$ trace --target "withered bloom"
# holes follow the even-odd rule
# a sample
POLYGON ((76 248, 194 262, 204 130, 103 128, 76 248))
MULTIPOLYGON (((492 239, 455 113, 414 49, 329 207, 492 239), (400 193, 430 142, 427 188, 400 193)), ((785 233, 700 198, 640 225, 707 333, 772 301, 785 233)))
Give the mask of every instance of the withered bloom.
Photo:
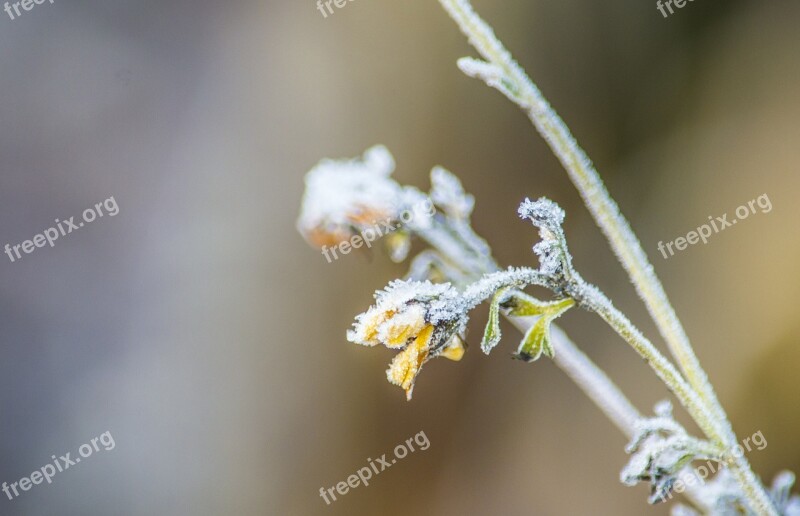
POLYGON ((297 222, 297 228, 310 244, 320 248, 324 246, 334 246, 358 233, 364 228, 375 225, 377 221, 397 219, 402 208, 403 188, 389 177, 395 168, 394 158, 384 146, 375 146, 365 152, 363 158, 350 160, 323 160, 306 175, 306 185, 300 217, 297 222))
POLYGON ((448 283, 436 284, 429 282, 395 280, 386 289, 375 293, 376 304, 366 312, 356 317, 353 330, 348 331, 348 340, 361 345, 372 346, 382 344, 388 348, 402 350, 393 360, 387 372, 387 377, 390 382, 403 388, 407 394, 407 399, 411 399, 414 383, 425 362, 440 355, 456 362, 462 358, 465 349, 462 337, 467 321, 465 305, 458 291, 448 283))

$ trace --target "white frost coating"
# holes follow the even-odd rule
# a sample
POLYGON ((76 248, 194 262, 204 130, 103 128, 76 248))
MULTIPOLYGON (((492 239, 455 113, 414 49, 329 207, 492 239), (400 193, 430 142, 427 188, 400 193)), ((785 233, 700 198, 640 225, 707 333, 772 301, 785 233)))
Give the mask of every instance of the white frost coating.
POLYGON ((466 306, 459 292, 448 283, 435 284, 428 281, 394 280, 384 290, 375 292, 376 304, 366 312, 357 316, 354 328, 347 333, 348 341, 366 345, 374 341, 373 332, 377 331, 378 341, 390 347, 398 347, 391 344, 391 337, 398 335, 398 329, 403 324, 412 329, 411 334, 418 332, 427 323, 437 326, 450 323, 454 332, 463 332, 467 321, 466 306))
POLYGON ((463 57, 458 60, 457 64, 460 70, 467 75, 473 78, 479 78, 488 82, 491 81, 499 81, 504 75, 503 71, 500 67, 482 60, 477 59, 470 57, 463 57))
MULTIPOLYGON (((639 241, 607 190, 590 160, 564 123, 539 90, 495 35, 492 29, 473 9, 468 0, 440 0, 441 4, 485 60, 503 71, 505 79, 487 81, 490 86, 498 88, 501 92, 523 109, 564 167, 599 226, 608 239, 615 254, 628 273, 637 291, 692 387, 698 391, 701 398, 713 413, 720 432, 729 447, 737 444, 737 440, 729 422, 676 314, 639 241)), ((754 506, 766 514, 776 515, 764 490, 746 463, 742 461, 736 468, 739 479, 746 488, 749 500, 754 506)), ((466 67, 476 73, 487 69, 471 63, 466 67)))
POLYGON ((795 495, 791 496, 791 490, 795 482, 795 475, 790 471, 783 471, 778 473, 774 479, 771 489, 771 495, 777 508, 783 516, 800 516, 800 496, 795 495))
POLYGON ((558 204, 544 197, 532 202, 528 197, 521 203, 518 209, 519 216, 524 219, 528 219, 538 227, 552 228, 559 227, 563 224, 565 217, 565 212, 558 204))
MULTIPOLYGON (((399 206, 401 211, 406 210, 409 212, 404 223, 404 229, 416 232, 420 232, 430 228, 433 224, 435 209, 432 199, 427 195, 415 188, 410 186, 404 186, 400 194, 397 205, 399 206)), ((401 218, 405 215, 401 214, 401 218)))
POLYGON ((506 286, 510 286, 521 288, 530 285, 547 286, 546 279, 538 271, 528 268, 520 268, 510 267, 506 270, 488 274, 475 283, 469 286, 464 293, 464 299, 468 309, 471 309, 490 297, 499 289, 506 286))
MULTIPOLYGON (((705 509, 707 514, 714 516, 732 516, 741 514, 737 507, 744 499, 743 492, 729 469, 721 469, 713 479, 707 481, 702 485, 693 489, 693 497, 697 503, 705 509)), ((755 514, 749 511, 748 516, 755 514)))
POLYGON ((395 168, 394 158, 383 145, 378 145, 366 150, 362 159, 342 160, 324 159, 308 173, 305 179, 306 187, 302 202, 301 213, 297 223, 299 231, 305 235, 314 230, 323 230, 327 232, 346 231, 362 216, 366 225, 379 218, 394 217, 398 210, 402 192, 401 186, 389 177, 395 168))
POLYGON ((479 60, 469 57, 465 57, 458 60, 457 64, 462 72, 471 77, 481 79, 491 87, 495 88, 513 101, 518 101, 517 93, 510 89, 511 83, 507 80, 503 71, 500 67, 485 61, 479 60))

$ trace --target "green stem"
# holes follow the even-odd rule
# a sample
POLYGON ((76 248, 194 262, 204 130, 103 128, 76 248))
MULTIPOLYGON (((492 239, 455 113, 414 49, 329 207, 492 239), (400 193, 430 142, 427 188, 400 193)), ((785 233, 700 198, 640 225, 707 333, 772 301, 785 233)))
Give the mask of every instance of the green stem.
MULTIPOLYGON (((737 443, 728 441, 728 420, 720 421, 703 400, 674 367, 630 321, 599 289, 587 283, 575 272, 573 282, 565 290, 584 307, 596 313, 612 327, 624 340, 628 342, 651 367, 676 396, 705 434, 721 449, 732 449, 737 443)), ((751 507, 763 515, 778 516, 772 501, 761 483, 753 472, 747 460, 743 456, 732 459, 727 465, 739 483, 751 507)))
POLYGON ((564 167, 599 226, 609 241, 614 252, 627 272, 669 348, 690 383, 721 420, 728 420, 693 350, 686 334, 636 236, 608 192, 589 158, 578 144, 563 121, 549 104, 536 86, 495 36, 491 28, 479 17, 466 0, 439 0, 486 61, 497 68, 501 75, 487 81, 524 109, 538 131, 547 142, 564 167))
POLYGON ((586 283, 577 273, 573 272, 573 280, 565 289, 581 306, 596 313, 640 355, 674 394, 707 436, 718 446, 724 447, 726 443, 725 434, 713 414, 710 414, 707 406, 699 395, 674 366, 599 289, 586 283))
MULTIPOLYGON (((704 415, 708 410, 716 423, 714 433, 722 443, 729 447, 737 445, 737 440, 726 415, 713 389, 663 288, 627 220, 622 216, 588 157, 577 143, 564 123, 527 75, 495 36, 492 29, 476 14, 467 0, 439 0, 441 4, 488 63, 467 63, 461 68, 471 75, 480 76, 525 110, 534 125, 564 166, 597 223, 609 241, 614 252, 626 270, 660 332, 685 375, 692 390, 702 403, 704 415)), ((732 468, 754 507, 763 514, 777 514, 762 486, 743 459, 738 466, 732 468), (746 466, 746 471, 735 471, 746 466)))

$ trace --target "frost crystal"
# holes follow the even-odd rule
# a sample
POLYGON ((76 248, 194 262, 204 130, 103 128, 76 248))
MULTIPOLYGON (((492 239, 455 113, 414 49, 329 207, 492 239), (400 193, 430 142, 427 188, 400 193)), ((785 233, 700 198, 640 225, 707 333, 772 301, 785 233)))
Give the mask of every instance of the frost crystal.
POLYGON ((535 201, 526 198, 519 206, 518 213, 521 218, 528 219, 539 229, 539 233, 542 240, 533 247, 534 253, 539 257, 541 274, 556 278, 571 272, 571 258, 567 250, 562 226, 565 216, 563 209, 551 200, 545 198, 541 198, 535 201))
POLYGON ((554 202, 546 198, 542 197, 536 201, 532 201, 527 198, 522 202, 518 209, 518 213, 521 218, 531 220, 536 226, 551 229, 560 227, 563 223, 565 216, 564 210, 554 202))
POLYGON ((395 219, 400 211, 402 188, 390 176, 395 166, 393 157, 385 147, 379 145, 366 150, 362 159, 342 160, 323 160, 305 176, 306 187, 302 203, 301 213, 297 223, 298 230, 315 246, 334 245, 352 234, 354 229, 368 225, 387 218, 395 219))
POLYGON ((648 503, 655 504, 667 500, 679 478, 680 471, 694 460, 714 458, 708 455, 708 446, 703 442, 688 435, 683 427, 672 418, 672 408, 668 402, 661 402, 655 407, 656 417, 639 419, 635 426, 635 431, 630 444, 626 447, 626 451, 632 455, 628 463, 623 469, 620 476, 622 483, 632 486, 642 481, 651 483, 651 495, 648 499, 648 503))

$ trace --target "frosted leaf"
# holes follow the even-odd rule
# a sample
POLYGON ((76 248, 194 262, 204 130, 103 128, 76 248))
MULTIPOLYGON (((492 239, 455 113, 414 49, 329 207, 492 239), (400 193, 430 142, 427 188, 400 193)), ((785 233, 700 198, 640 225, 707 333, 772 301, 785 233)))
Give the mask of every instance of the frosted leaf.
POLYGON ((694 496, 701 505, 706 509, 706 513, 712 516, 739 516, 743 514, 751 515, 754 514, 746 510, 743 502, 744 496, 738 483, 735 478, 728 469, 721 469, 713 479, 709 480, 694 489, 694 496))
POLYGON ((334 245, 354 233, 353 229, 375 224, 379 220, 396 218, 401 207, 403 189, 390 176, 395 166, 393 157, 385 147, 378 145, 367 150, 361 159, 343 160, 322 160, 305 177, 306 187, 302 202, 301 213, 297 223, 298 229, 309 242, 317 246, 334 245))
POLYGON ((441 167, 434 167, 431 172, 431 199, 438 206, 450 217, 463 220, 468 219, 474 207, 474 197, 465 192, 461 183, 455 175, 441 167))
POLYGON ((489 308, 489 315, 481 344, 481 348, 485 354, 489 354, 492 349, 499 343, 501 336, 501 331, 499 323, 499 308, 500 304, 504 299, 510 287, 502 287, 494 295, 489 308))
POLYGON ((563 224, 565 216, 564 210, 554 202, 544 197, 532 202, 528 197, 521 203, 518 209, 518 213, 521 218, 530 220, 536 226, 550 229, 559 227, 563 224))
POLYGON ((640 418, 634 425, 634 434, 625 451, 632 456, 621 472, 620 481, 626 485, 632 486, 640 482, 649 482, 651 486, 651 494, 647 501, 652 504, 663 502, 669 498, 682 469, 696 459, 718 459, 711 455, 712 446, 688 435, 684 428, 672 418, 671 404, 662 401, 656 405, 656 418, 640 418))
POLYGON ((564 267, 563 258, 563 251, 555 242, 542 240, 533 246, 533 251, 539 259, 539 269, 542 274, 547 276, 556 277, 561 275, 564 267))
POLYGON ((539 234, 542 240, 533 247, 534 253, 539 257, 541 273, 556 279, 573 273, 571 265, 571 257, 568 251, 562 227, 565 216, 565 212, 554 202, 545 198, 541 198, 535 201, 526 198, 519 206, 518 213, 521 218, 530 220, 539 230, 539 234))
POLYGON ((791 491, 796 479, 794 474, 790 471, 781 471, 774 479, 770 491, 771 497, 780 513, 785 516, 800 516, 800 497, 796 496, 792 496, 791 491))
POLYGON ((389 348, 401 350, 387 370, 387 377, 390 382, 403 388, 410 400, 416 378, 425 362, 437 356, 443 356, 452 360, 459 360, 463 354, 464 347, 460 335, 464 332, 468 318, 466 305, 458 291, 450 283, 434 284, 429 281, 395 280, 384 289, 375 293, 376 303, 366 312, 356 317, 354 328, 347 333, 348 341, 364 345, 382 344, 389 348))
POLYGON ((523 106, 527 105, 519 98, 518 91, 513 82, 509 80, 502 68, 494 64, 481 60, 470 57, 462 57, 457 62, 459 69, 469 77, 481 79, 488 85, 498 90, 513 101, 519 103, 523 106))
POLYGON ((461 71, 470 77, 483 79, 488 82, 491 81, 499 81, 503 76, 503 71, 499 66, 477 59, 470 57, 465 57, 458 59, 457 64, 461 71))
POLYGON ((786 516, 800 516, 800 497, 794 495, 787 503, 783 510, 784 510, 783 515, 786 516))

